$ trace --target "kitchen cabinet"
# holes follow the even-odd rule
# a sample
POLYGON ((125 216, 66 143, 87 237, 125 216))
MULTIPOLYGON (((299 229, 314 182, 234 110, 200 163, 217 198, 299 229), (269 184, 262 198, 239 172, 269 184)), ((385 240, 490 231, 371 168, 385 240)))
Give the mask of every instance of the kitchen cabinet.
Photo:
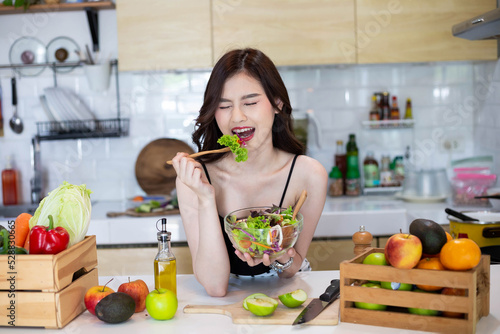
POLYGON ((118 49, 120 63, 120 71, 146 70, 151 71, 170 69, 201 68, 212 66, 210 1, 182 0, 149 0, 145 1, 127 0, 118 0, 116 4, 117 8, 118 49))
POLYGON ((331 0, 295 1, 279 0, 275 1, 257 0, 245 0, 236 2, 228 2, 212 1, 212 8, 214 61, 232 48, 252 47, 260 49, 270 57, 276 65, 308 65, 342 63, 355 63, 355 55, 342 53, 341 44, 355 45, 354 22, 354 0, 331 0))
POLYGON ((423 0, 418 1, 404 0, 397 1, 377 0, 356 0, 356 7, 357 18, 356 25, 357 34, 356 47, 358 63, 387 63, 470 60, 490 60, 497 59, 497 41, 470 41, 455 37, 450 33, 453 25, 475 16, 496 8, 496 0, 451 0, 445 1, 423 0))

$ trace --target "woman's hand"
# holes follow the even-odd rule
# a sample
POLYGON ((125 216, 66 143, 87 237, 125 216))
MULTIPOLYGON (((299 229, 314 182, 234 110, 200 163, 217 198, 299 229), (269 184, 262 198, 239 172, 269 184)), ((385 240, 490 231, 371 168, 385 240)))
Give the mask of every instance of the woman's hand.
POLYGON ((193 159, 188 157, 188 153, 180 152, 172 159, 172 164, 177 174, 177 177, 188 187, 200 197, 213 196, 214 192, 214 188, 208 181, 200 163, 193 159))
POLYGON ((295 256, 297 251, 292 247, 284 254, 279 257, 271 257, 267 254, 263 254, 263 258, 259 259, 258 258, 254 258, 248 253, 243 253, 238 250, 235 251, 235 253, 242 261, 247 262, 248 265, 252 267, 262 263, 266 266, 270 266, 272 262, 276 260, 282 263, 286 263, 290 258, 295 256))

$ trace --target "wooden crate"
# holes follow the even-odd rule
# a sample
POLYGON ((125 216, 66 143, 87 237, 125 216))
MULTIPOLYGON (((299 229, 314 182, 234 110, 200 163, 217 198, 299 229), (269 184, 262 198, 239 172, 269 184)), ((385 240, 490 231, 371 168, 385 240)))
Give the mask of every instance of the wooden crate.
POLYGON ((343 261, 340 265, 341 293, 341 303, 340 310, 342 322, 415 330, 448 333, 475 333, 476 325, 480 318, 489 314, 490 255, 483 255, 479 264, 473 269, 466 271, 460 271, 412 269, 408 270, 400 269, 389 266, 379 266, 362 264, 363 259, 372 252, 384 252, 384 249, 370 248, 350 261, 343 261), (361 287, 360 283, 367 280, 397 282, 403 283, 442 286, 467 290, 467 295, 463 297, 411 291, 398 291, 361 287), (430 316, 410 314, 407 310, 408 307, 465 313, 465 317, 461 319, 442 316, 430 316), (364 302, 388 305, 387 311, 359 309, 354 306, 354 302, 364 302))
POLYGON ((16 255, 14 261, 10 255, 0 255, 0 290, 10 290, 10 283, 8 278, 12 276, 11 272, 15 273, 15 290, 28 290, 54 292, 59 291, 73 282, 73 275, 79 271, 88 271, 97 266, 96 236, 87 236, 84 240, 61 252, 55 255, 41 255, 37 254, 21 255, 16 255))
POLYGON ((14 259, 6 255, 0 255, 0 308, 0 326, 22 326, 31 327, 62 328, 85 310, 84 295, 90 287, 98 285, 97 256, 95 236, 87 236, 83 241, 56 255, 16 255, 14 259))

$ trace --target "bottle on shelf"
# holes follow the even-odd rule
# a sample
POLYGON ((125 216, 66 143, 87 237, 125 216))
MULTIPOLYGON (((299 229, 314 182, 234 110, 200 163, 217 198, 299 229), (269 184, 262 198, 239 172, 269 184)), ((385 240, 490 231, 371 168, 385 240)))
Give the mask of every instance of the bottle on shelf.
POLYGON ((154 267, 155 289, 165 288, 170 290, 176 294, 176 259, 174 255, 171 251, 171 247, 170 243, 171 239, 171 232, 167 232, 166 227, 167 221, 166 217, 161 219, 162 229, 157 233, 158 247, 158 252, 154 260, 154 267))
POLYGON ((342 196, 344 193, 344 185, 343 178, 342 174, 340 170, 337 166, 334 166, 329 174, 329 180, 328 195, 332 197, 342 196))
POLYGON ((383 187, 388 187, 393 186, 393 173, 390 167, 391 163, 390 157, 388 156, 383 155, 381 159, 380 178, 380 186, 383 187))
POLYGON ((347 171, 347 164, 346 151, 342 140, 337 140, 336 145, 336 151, 334 159, 335 166, 339 169, 342 175, 343 185, 343 193, 345 193, 345 183, 347 171))
POLYGON ((361 194, 360 179, 359 165, 358 156, 358 150, 355 138, 355 134, 349 134, 349 140, 346 146, 347 165, 346 182, 346 195, 351 196, 357 196, 361 194))
POLYGON ((369 188, 378 187, 380 184, 380 179, 378 162, 375 160, 374 155, 372 151, 368 151, 363 164, 364 178, 364 184, 365 188, 369 188))
POLYGON ((389 98, 389 94, 388 92, 384 92, 382 93, 381 104, 381 120, 389 120, 390 118, 390 113, 389 98))
POLYGON ((369 115, 369 120, 372 121, 379 121, 380 119, 380 110, 377 99, 377 96, 374 94, 372 97, 371 107, 369 115))
POLYGON ((18 176, 17 174, 17 170, 13 168, 11 158, 9 155, 6 160, 6 164, 5 169, 1 172, 2 179, 2 183, 3 205, 18 205, 18 192, 17 185, 18 187, 17 180, 18 176))
POLYGON ((393 120, 399 120, 400 118, 400 111, 398 105, 397 97, 396 96, 392 96, 392 102, 390 110, 390 119, 393 120))
POLYGON ((406 103, 406 107, 405 112, 404 119, 413 119, 412 112, 412 102, 410 98, 407 98, 406 103))
POLYGON ((401 186, 404 180, 405 175, 404 164, 403 156, 396 156, 393 161, 394 167, 394 181, 396 186, 401 186))

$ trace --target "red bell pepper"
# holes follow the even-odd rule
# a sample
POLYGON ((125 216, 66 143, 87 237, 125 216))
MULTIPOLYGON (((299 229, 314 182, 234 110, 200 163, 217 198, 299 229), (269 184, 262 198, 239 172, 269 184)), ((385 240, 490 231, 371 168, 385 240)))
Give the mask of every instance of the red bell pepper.
POLYGON ((69 234, 65 228, 59 226, 53 229, 53 219, 52 215, 48 215, 49 223, 48 227, 41 225, 36 225, 31 229, 29 237, 30 239, 30 254, 56 254, 66 249, 70 238, 69 234))

